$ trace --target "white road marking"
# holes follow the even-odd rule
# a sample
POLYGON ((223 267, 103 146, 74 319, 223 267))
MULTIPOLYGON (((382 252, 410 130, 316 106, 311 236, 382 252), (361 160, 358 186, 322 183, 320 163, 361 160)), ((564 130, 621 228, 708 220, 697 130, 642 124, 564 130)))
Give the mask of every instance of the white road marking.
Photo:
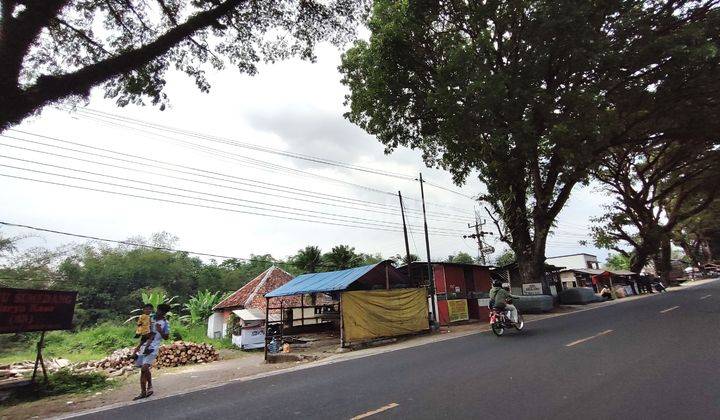
POLYGON ((663 314, 674 310, 679 308, 679 306, 676 306, 672 307, 665 309, 659 312, 662 313, 663 313, 663 314))
POLYGON ((351 420, 357 420, 366 418, 380 413, 396 407, 400 405, 396 403, 391 403, 387 405, 386 405, 375 410, 369 411, 367 412, 354 417, 353 416, 351 420))
POLYGON ((610 329, 609 329, 592 336, 574 341, 565 345, 567 347, 569 347, 577 345, 590 340, 610 333, 614 331, 610 329))
POLYGON ((710 294, 700 297, 700 300, 703 300, 712 296, 713 295, 710 294))

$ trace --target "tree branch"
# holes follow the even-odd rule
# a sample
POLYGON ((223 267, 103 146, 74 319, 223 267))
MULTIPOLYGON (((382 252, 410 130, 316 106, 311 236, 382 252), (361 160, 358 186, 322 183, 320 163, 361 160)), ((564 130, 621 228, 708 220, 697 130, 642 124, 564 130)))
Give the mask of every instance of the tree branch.
POLYGON ((0 102, 0 114, 3 118, 0 122, 0 130, 4 129, 7 125, 18 122, 25 117, 46 104, 73 95, 87 95, 92 87, 147 64, 163 55, 170 49, 197 31, 214 24, 220 18, 228 14, 245 0, 227 0, 216 7, 196 14, 188 19, 183 23, 169 30, 152 42, 138 48, 126 51, 119 55, 108 58, 70 73, 54 76, 41 76, 35 84, 20 92, 17 98, 10 98, 14 106, 10 107, 5 101, 0 102), (3 109, 6 105, 7 110, 3 109))
MULTIPOLYGON (((164 0, 156 0, 165 15, 170 21, 173 25, 177 26, 178 24, 177 18, 175 14, 167 5, 164 0)), ((208 48, 197 41, 192 37, 187 38, 195 45, 200 49, 204 51, 210 55, 217 60, 221 61, 219 57, 213 52, 208 48)))
POLYGON ((66 27, 72 31, 82 39, 85 43, 98 49, 107 55, 111 55, 111 53, 105 49, 103 45, 99 43, 92 38, 83 31, 75 27, 64 20, 58 17, 52 19, 66 27))
MULTIPOLYGON (((0 36, 0 81, 0 88, 3 92, 17 89, 17 84, 21 70, 23 61, 32 44, 37 38, 42 30, 54 16, 56 16, 69 0, 46 0, 42 2, 28 2, 25 9, 15 18, 9 19, 3 14, 2 36, 0 36)), ((12 3, 4 0, 2 4, 3 9, 12 7, 12 3)))
POLYGON ((484 208, 495 225, 497 230, 499 234, 499 239, 506 243, 510 244, 507 237, 504 233, 500 226, 499 221, 493 215, 487 207, 484 208))

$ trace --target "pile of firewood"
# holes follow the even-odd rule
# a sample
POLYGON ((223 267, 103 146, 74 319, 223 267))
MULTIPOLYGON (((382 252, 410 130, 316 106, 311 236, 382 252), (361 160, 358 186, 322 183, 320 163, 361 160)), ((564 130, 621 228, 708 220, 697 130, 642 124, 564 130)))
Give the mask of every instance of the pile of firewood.
POLYGON ((173 367, 187 364, 204 363, 215 361, 219 359, 219 353, 211 344, 199 344, 181 341, 177 341, 169 345, 161 347, 157 358, 157 367, 173 367))
MULTIPOLYGON (((219 359, 219 353, 211 344, 202 344, 180 341, 176 341, 171 344, 161 346, 157 357, 153 367, 157 368, 181 366, 186 364, 205 363, 215 361, 219 359)), ((107 372, 112 376, 116 374, 122 374, 131 370, 134 364, 133 353, 133 348, 125 348, 116 351, 106 358, 88 365, 107 372)))
MULTIPOLYGON (((133 348, 129 347, 114 351, 111 355, 99 361, 84 362, 72 364, 67 359, 52 359, 46 360, 46 367, 49 372, 54 372, 60 369, 68 369, 80 373, 95 371, 103 371, 111 377, 120 376, 130 372, 134 369, 135 362, 133 348)), ((180 341, 176 341, 171 344, 161 346, 153 367, 157 368, 183 366, 182 365, 211 362, 219 359, 219 352, 211 345, 180 341)), ((0 365, 0 381, 19 378, 27 375, 33 370, 34 362, 26 361, 7 365, 0 365)))

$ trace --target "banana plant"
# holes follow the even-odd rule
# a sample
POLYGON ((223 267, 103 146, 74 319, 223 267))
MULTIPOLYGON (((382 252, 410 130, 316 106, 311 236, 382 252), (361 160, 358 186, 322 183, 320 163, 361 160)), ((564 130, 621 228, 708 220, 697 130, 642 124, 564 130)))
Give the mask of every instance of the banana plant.
MULTIPOLYGON (((151 304, 155 308, 162 304, 166 304, 170 306, 171 310, 165 315, 169 319, 175 316, 174 310, 179 306, 179 303, 174 302, 178 297, 176 296, 168 297, 165 292, 154 290, 156 291, 141 292, 141 296, 143 305, 151 304)), ((124 322, 127 323, 136 320, 140 316, 139 314, 131 317, 124 322)), ((137 313, 142 312, 143 308, 141 307, 131 311, 131 313, 137 313)))
POLYGON ((185 310, 189 313, 182 318, 191 325, 196 325, 203 322, 212 315, 212 308, 224 299, 227 296, 218 291, 213 293, 208 290, 198 291, 196 295, 191 297, 184 306, 185 310))

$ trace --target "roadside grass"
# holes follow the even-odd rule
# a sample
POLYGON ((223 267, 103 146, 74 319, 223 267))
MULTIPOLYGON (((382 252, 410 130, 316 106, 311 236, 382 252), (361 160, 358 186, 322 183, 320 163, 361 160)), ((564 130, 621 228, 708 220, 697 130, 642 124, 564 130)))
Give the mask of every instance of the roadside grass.
MULTIPOLYGON (((44 354, 46 360, 53 358, 65 358, 73 362, 79 362, 102 359, 118 349, 135 345, 139 342, 134 337, 134 325, 108 322, 86 329, 75 332, 59 331, 46 332, 44 354)), ((35 359, 36 344, 39 339, 39 334, 25 334, 10 338, 4 338, 0 345, 0 365, 35 359)), ((204 325, 187 326, 171 320, 171 335, 169 341, 181 340, 199 343, 209 343, 219 349, 233 349, 230 338, 219 340, 211 339, 206 336, 206 329, 204 325)))
POLYGON ((71 371, 67 369, 62 369, 56 372, 49 373, 47 385, 43 382, 41 376, 37 385, 30 385, 14 390, 10 396, 1 403, 5 406, 8 406, 35 401, 46 398, 64 395, 85 395, 109 389, 118 385, 120 381, 111 381, 103 374, 95 372, 77 373, 71 371))

